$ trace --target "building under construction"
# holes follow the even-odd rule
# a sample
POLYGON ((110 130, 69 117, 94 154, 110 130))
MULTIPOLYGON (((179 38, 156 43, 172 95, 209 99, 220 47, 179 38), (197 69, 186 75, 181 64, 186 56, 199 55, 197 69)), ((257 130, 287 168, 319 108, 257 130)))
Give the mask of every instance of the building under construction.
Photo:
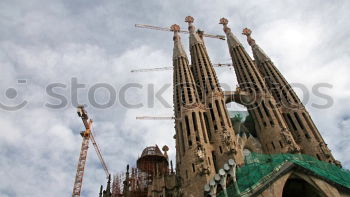
POLYGON ((172 162, 170 162, 170 167, 167 154, 168 148, 169 147, 165 146, 161 149, 165 152, 163 154, 156 144, 155 146, 146 147, 137 161, 136 167, 131 169, 127 166, 125 174, 119 174, 114 176, 111 188, 111 181, 109 178, 107 185, 107 189, 104 191, 101 185, 99 196, 104 197, 118 197, 122 196, 137 197, 143 197, 152 196, 152 191, 156 191, 160 193, 166 192, 177 190, 176 185, 176 177, 172 166, 172 162))
POLYGON ((253 59, 247 52, 241 43, 228 26, 228 20, 224 18, 219 21, 226 36, 217 36, 205 33, 196 29, 193 17, 189 16, 184 21, 188 24, 188 31, 181 30, 178 25, 172 25, 169 30, 173 32, 173 94, 175 131, 168 131, 175 133, 176 148, 176 159, 174 169, 167 155, 168 147, 164 146, 161 151, 158 146, 146 147, 136 162, 136 168, 127 168, 125 173, 109 177, 106 189, 100 188, 99 197, 173 197, 230 196, 290 197, 295 196, 326 197, 341 197, 350 196, 350 172, 341 168, 341 163, 334 158, 308 112, 288 82, 272 61, 251 36, 252 31, 246 28, 243 32, 247 39, 253 53, 253 59), (236 91, 226 92, 221 89, 219 81, 204 42, 205 38, 217 38, 226 40, 232 61, 232 65, 238 81, 238 87, 236 91), (249 114, 246 120, 251 120, 251 125, 231 120, 226 105, 231 102, 235 102, 244 105, 247 109, 249 114), (189 33, 190 59, 186 53, 180 37, 180 33, 189 33), (238 128, 235 124, 244 125, 238 128))

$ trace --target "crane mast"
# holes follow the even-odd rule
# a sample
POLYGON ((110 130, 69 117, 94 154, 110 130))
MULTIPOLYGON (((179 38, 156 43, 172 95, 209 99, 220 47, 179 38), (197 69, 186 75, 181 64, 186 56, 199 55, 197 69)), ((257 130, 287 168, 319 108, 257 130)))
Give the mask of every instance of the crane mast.
POLYGON ((74 183, 72 197, 80 197, 84 173, 89 145, 89 141, 91 140, 94 147, 96 151, 98 157, 105 172, 108 178, 109 172, 107 166, 103 158, 100 150, 98 145, 95 140, 95 139, 91 130, 93 121, 89 118, 87 112, 85 111, 84 106, 78 106, 77 110, 78 116, 82 118, 83 123, 85 127, 85 131, 83 131, 80 133, 83 139, 82 142, 76 174, 74 183))

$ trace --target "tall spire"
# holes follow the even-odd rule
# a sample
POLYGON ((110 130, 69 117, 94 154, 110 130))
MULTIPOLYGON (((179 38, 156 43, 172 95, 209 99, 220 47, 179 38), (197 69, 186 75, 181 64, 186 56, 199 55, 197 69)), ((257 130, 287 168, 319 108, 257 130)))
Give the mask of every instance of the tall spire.
POLYGON ((214 69, 211 63, 206 49, 204 43, 203 39, 200 37, 201 31, 197 32, 195 26, 193 25, 194 19, 192 16, 187 16, 184 21, 188 23, 189 37, 189 46, 191 55, 192 69, 198 88, 199 86, 198 91, 199 95, 202 101, 208 99, 203 96, 205 95, 209 95, 209 92, 222 92, 219 86, 217 77, 214 69))
POLYGON ((188 15, 185 20, 188 24, 188 28, 190 33, 189 39, 190 43, 190 48, 192 68, 193 75, 196 82, 196 86, 199 87, 199 93, 202 103, 204 103, 206 107, 206 112, 202 114, 205 118, 208 131, 209 139, 212 144, 214 149, 211 154, 213 158, 213 162, 212 162, 217 170, 229 159, 234 158, 238 164, 242 164, 243 162, 242 154, 239 152, 239 148, 236 143, 237 137, 232 126, 224 100, 224 96, 219 84, 216 73, 211 62, 203 40, 197 32, 193 24, 194 18, 188 15))
POLYGON ((179 35, 180 28, 179 25, 175 24, 170 27, 170 28, 174 33, 173 39, 174 43, 173 54, 173 59, 180 57, 188 58, 181 43, 181 39, 179 35))
POLYGON ((203 45, 203 41, 200 36, 196 31, 196 29, 194 25, 193 26, 194 18, 192 16, 188 16, 185 18, 185 22, 189 23, 188 24, 188 28, 190 35, 190 47, 198 43, 202 43, 203 45))
POLYGON ((126 170, 127 170, 125 174, 125 181, 123 183, 123 196, 128 197, 130 197, 130 190, 129 192, 130 183, 129 174, 130 176, 129 171, 129 164, 127 164, 127 166, 126 170))
POLYGON ((259 46, 251 36, 252 31, 245 27, 242 34, 247 35, 247 41, 252 49, 256 64, 259 70, 277 103, 281 106, 281 110, 283 114, 283 118, 298 144, 301 148, 301 152, 315 157, 321 160, 339 165, 341 164, 335 160, 315 125, 306 109, 291 86, 276 67, 271 60, 259 46))
MULTIPOLYGON (((112 196, 111 189, 111 174, 110 176, 109 174, 106 188, 103 192, 103 197, 111 197, 112 196)), ((102 185, 101 188, 102 190, 102 185)), ((101 191, 100 194, 101 196, 101 191)))
POLYGON ((252 31, 250 29, 246 28, 244 28, 242 34, 247 36, 247 40, 248 44, 252 47, 254 58, 255 60, 257 65, 258 65, 263 62, 267 61, 271 60, 270 59, 261 48, 257 45, 255 41, 251 36, 252 31))
POLYGON ((174 103, 176 107, 175 110, 175 117, 180 117, 181 109, 186 105, 187 105, 199 102, 198 93, 196 87, 194 87, 194 83, 193 78, 189 64, 187 56, 182 46, 181 39, 179 34, 180 28, 177 24, 171 25, 171 29, 174 33, 173 39, 174 43, 173 51, 174 83, 174 103))
POLYGON ((101 185, 100 188, 99 197, 103 197, 102 196, 103 192, 102 194, 103 190, 103 185, 101 185))
POLYGON ((173 168, 173 164, 172 160, 170 161, 171 167, 171 174, 175 173, 174 172, 173 168))
POLYGON ((252 60, 241 44, 233 34, 228 26, 228 20, 224 18, 221 18, 219 23, 223 25, 223 29, 227 37, 227 41, 232 61, 239 84, 240 88, 249 92, 252 99, 252 103, 247 103, 246 106, 249 112, 254 118, 258 137, 265 153, 292 153, 299 152, 300 148, 295 142, 290 132, 287 128, 285 121, 283 120, 281 112, 277 108, 276 102, 267 89, 262 77, 252 60))
POLYGON ((176 157, 177 175, 181 178, 185 196, 189 196, 194 193, 196 197, 201 194, 195 192, 202 191, 202 184, 204 185, 215 172, 214 166, 210 164, 212 160, 211 155, 212 147, 208 141, 208 131, 204 123, 205 121, 203 115, 205 108, 199 99, 198 92, 190 66, 186 54, 183 49, 180 37, 178 33, 180 29, 178 25, 174 25, 170 28, 174 33, 173 65, 174 69, 173 78, 173 85, 174 93, 173 97, 174 101, 176 140, 176 157))
POLYGON ((236 37, 231 31, 231 29, 227 26, 228 22, 229 21, 225 18, 221 18, 219 24, 222 24, 223 25, 223 29, 227 36, 227 40, 229 47, 231 47, 242 46, 242 45, 238 39, 236 37))
POLYGON ((110 193, 111 187, 111 176, 109 173, 108 180, 106 190, 106 191, 110 193))

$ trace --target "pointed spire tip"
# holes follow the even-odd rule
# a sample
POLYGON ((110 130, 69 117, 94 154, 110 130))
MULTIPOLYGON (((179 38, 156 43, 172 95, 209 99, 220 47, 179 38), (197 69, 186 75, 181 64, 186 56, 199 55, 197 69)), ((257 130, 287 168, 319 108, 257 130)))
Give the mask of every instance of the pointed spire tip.
POLYGON ((242 34, 248 36, 250 36, 252 32, 251 29, 250 29, 246 27, 246 28, 243 29, 242 34))
POLYGON ((180 26, 176 24, 173 24, 170 28, 171 31, 175 32, 179 32, 180 30, 180 26))
POLYGON ((228 24, 228 19, 227 19, 223 17, 222 17, 219 22, 219 24, 226 25, 228 24))
POLYGON ((242 32, 242 34, 247 36, 247 41, 250 46, 254 46, 255 45, 255 41, 251 36, 252 30, 248 28, 244 28, 242 32))
POLYGON ((227 20, 229 19, 227 19, 223 17, 223 18, 220 19, 219 24, 222 24, 223 25, 223 29, 225 33, 231 32, 231 30, 227 25, 229 21, 227 20))
POLYGON ((234 36, 227 24, 228 24, 228 19, 224 18, 221 18, 219 22, 219 24, 222 24, 223 26, 223 30, 225 33, 227 38, 227 42, 228 42, 230 48, 234 47, 241 46, 241 44, 238 39, 234 36))
POLYGON ((189 23, 193 23, 194 22, 194 18, 192 16, 188 16, 185 18, 185 22, 189 23))

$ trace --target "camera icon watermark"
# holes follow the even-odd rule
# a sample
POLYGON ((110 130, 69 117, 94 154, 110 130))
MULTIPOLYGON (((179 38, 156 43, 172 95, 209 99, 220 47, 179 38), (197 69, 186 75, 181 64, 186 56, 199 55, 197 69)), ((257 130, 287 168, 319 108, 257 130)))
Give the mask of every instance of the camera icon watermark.
MULTIPOLYGON (((49 100, 42 100, 42 106, 49 109, 62 109, 70 105, 75 107, 81 104, 81 99, 87 105, 97 109, 105 109, 117 106, 129 109, 150 108, 161 107, 169 109, 175 107, 179 112, 179 106, 191 108, 195 103, 203 104, 208 110, 216 97, 212 96, 219 92, 226 100, 227 93, 234 92, 244 92, 248 93, 249 97, 241 97, 237 100, 227 101, 227 106, 231 102, 236 102, 247 108, 258 107, 261 103, 262 99, 260 92, 265 90, 259 89, 255 83, 241 83, 239 89, 233 89, 233 85, 221 83, 219 88, 212 90, 212 86, 206 87, 196 83, 181 83, 147 84, 133 83, 119 84, 118 86, 108 83, 95 83, 89 84, 79 83, 77 77, 73 77, 65 83, 52 82, 42 87, 42 94, 49 100), (107 96, 104 96, 105 100, 99 100, 98 92, 102 92, 107 96), (171 87, 173 87, 173 100, 176 103, 171 103, 170 95, 171 87)), ((277 86, 265 91, 274 93, 278 96, 291 98, 291 94, 296 102, 300 104, 307 104, 311 102, 311 107, 319 109, 325 109, 331 107, 334 102, 333 98, 322 89, 330 90, 333 86, 327 83, 318 83, 313 85, 310 91, 305 84, 294 83, 289 87, 277 86), (292 89, 298 89, 302 94, 300 101, 292 89), (311 95, 320 100, 324 103, 316 103, 310 99, 311 95)), ((4 88, 3 95, 0 95, 0 110, 5 111, 17 111, 22 109, 32 103, 25 98, 19 87, 24 85, 28 87, 28 81, 20 78, 14 86, 4 88)), ((292 103, 276 100, 276 104, 285 108, 290 108, 292 103)))
MULTIPOLYGON (((5 99, 6 101, 12 103, 10 104, 5 104, 5 103, 0 101, 0 108, 1 110, 10 111, 16 111, 21 109, 25 107, 28 103, 27 99, 26 101, 25 99, 18 102, 16 99, 19 96, 18 90, 16 88, 12 87, 8 88, 7 88, 5 92, 5 99), (17 104, 14 104, 14 101, 16 100, 17 104)), ((27 80, 23 79, 19 79, 21 80, 17 80, 17 84, 21 85, 25 85, 27 84, 27 80)))

